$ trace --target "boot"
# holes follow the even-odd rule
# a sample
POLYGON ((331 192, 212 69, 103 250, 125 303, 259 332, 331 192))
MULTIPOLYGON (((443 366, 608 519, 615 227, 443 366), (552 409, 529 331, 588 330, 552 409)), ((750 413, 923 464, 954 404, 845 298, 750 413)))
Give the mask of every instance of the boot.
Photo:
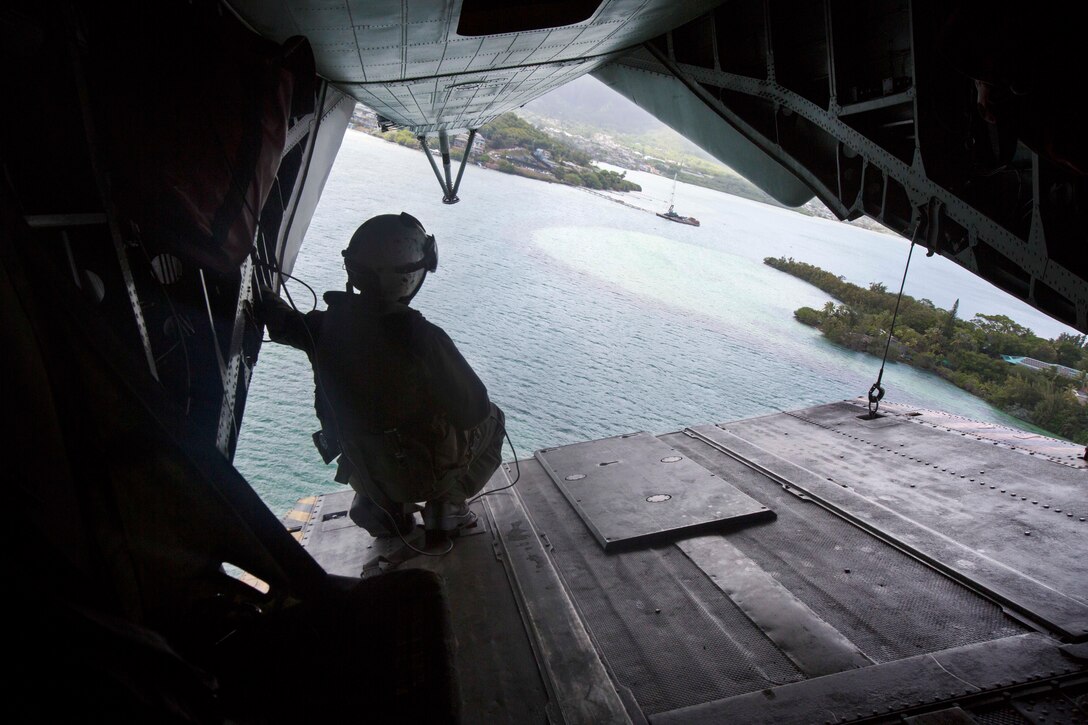
POLYGON ((423 517, 427 543, 428 547, 441 543, 459 535, 462 530, 475 527, 477 523, 477 516, 465 502, 455 503, 440 501, 428 501, 424 508, 423 517))
POLYGON ((349 511, 349 516, 355 524, 363 528, 376 538, 390 538, 406 536, 412 532, 415 526, 414 511, 419 509, 412 505, 412 511, 404 511, 405 507, 401 505, 396 505, 391 512, 382 509, 367 496, 356 493, 349 511))

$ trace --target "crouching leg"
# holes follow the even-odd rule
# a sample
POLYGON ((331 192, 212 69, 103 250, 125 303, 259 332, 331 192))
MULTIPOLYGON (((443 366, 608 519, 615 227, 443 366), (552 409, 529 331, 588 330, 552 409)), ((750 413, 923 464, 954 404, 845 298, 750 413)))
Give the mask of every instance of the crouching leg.
POLYGON ((356 525, 365 529, 375 538, 389 538, 410 534, 415 525, 414 513, 419 508, 413 504, 405 504, 394 502, 368 480, 364 481, 359 476, 353 475, 349 483, 356 492, 349 510, 349 516, 356 525))
POLYGON ((501 450, 506 431, 504 412, 492 402, 489 415, 482 423, 470 432, 468 463, 451 478, 449 487, 439 496, 427 501, 424 511, 424 524, 428 534, 428 542, 432 543, 443 536, 455 535, 459 530, 475 525, 476 516, 468 507, 466 501, 482 489, 501 464, 501 450))

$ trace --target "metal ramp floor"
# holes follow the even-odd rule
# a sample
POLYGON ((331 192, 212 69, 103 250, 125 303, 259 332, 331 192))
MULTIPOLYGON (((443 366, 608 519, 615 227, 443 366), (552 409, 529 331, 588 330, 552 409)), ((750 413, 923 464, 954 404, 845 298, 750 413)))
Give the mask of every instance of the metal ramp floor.
MULTIPOLYGON (((404 567, 425 567, 443 574, 449 589, 466 722, 853 722, 903 722, 904 718, 961 717, 950 722, 1088 722, 1088 509, 1088 470, 1073 457, 1078 448, 1049 439, 979 426, 943 414, 891 406, 881 420, 861 421, 862 406, 847 402, 646 438, 636 449, 617 448, 613 440, 580 444, 574 460, 610 469, 607 485, 645 492, 636 478, 650 476, 654 490, 670 482, 646 473, 648 455, 685 461, 671 491, 711 476, 773 514, 722 526, 667 527, 621 548, 609 547, 555 479, 572 475, 544 456, 520 462, 521 478, 515 489, 494 493, 475 504, 482 525, 444 557, 400 557, 400 542, 373 541, 345 517, 350 491, 318 497, 299 533, 305 546, 331 573, 380 575, 379 554, 404 567), (1051 719, 1038 719, 1039 702, 1051 719)), ((489 487, 506 485, 510 474, 504 466, 489 487)))

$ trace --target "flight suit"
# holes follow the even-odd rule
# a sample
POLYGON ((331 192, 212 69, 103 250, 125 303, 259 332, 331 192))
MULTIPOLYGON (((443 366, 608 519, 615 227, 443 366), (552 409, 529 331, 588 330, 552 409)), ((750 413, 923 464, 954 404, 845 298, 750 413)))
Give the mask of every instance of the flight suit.
POLYGON ((480 491, 500 464, 505 425, 503 412, 489 400, 488 391, 445 332, 405 304, 381 302, 350 292, 327 292, 323 297, 329 308, 302 314, 268 291, 258 306, 258 317, 266 324, 271 340, 306 351, 315 373, 315 407, 325 432, 337 438, 342 449, 336 480, 350 483, 355 490, 383 508, 423 501, 460 503, 480 491))

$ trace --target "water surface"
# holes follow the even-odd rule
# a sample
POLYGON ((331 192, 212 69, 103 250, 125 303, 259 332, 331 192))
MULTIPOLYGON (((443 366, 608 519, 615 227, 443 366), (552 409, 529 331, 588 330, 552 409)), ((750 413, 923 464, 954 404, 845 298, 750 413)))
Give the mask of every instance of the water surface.
MULTIPOLYGON (((701 219, 698 229, 653 216, 667 207, 673 180, 637 172, 627 174, 645 189, 625 199, 646 210, 633 209, 585 191, 472 167, 466 170, 459 205, 446 206, 424 155, 349 130, 293 272, 318 290, 341 289, 345 280, 340 252, 357 226, 374 214, 406 211, 418 217, 439 242, 439 269, 427 281, 413 305, 448 332, 506 413, 509 431, 520 458, 543 447, 640 430, 661 433, 692 425, 740 419, 863 395, 876 378, 879 359, 836 347, 791 317, 797 306, 821 307, 829 298, 814 287, 762 264, 765 256, 787 256, 818 265, 861 285, 877 281, 897 290, 908 247, 903 239, 808 216, 681 183, 676 190, 677 211, 701 219)), ((319 425, 313 413, 313 379, 304 353, 267 343, 255 368, 235 462, 276 515, 286 513, 300 496, 338 489, 309 438, 319 425)), ((958 297, 963 318, 979 312, 1006 314, 1047 337, 1069 330, 944 259, 915 254, 906 292, 948 309, 958 297)), ((998 410, 931 374, 893 363, 884 374, 888 400, 945 410, 983 421, 1018 424, 998 410)), ((309 291, 292 283, 293 299, 306 311, 313 305, 309 291)))

